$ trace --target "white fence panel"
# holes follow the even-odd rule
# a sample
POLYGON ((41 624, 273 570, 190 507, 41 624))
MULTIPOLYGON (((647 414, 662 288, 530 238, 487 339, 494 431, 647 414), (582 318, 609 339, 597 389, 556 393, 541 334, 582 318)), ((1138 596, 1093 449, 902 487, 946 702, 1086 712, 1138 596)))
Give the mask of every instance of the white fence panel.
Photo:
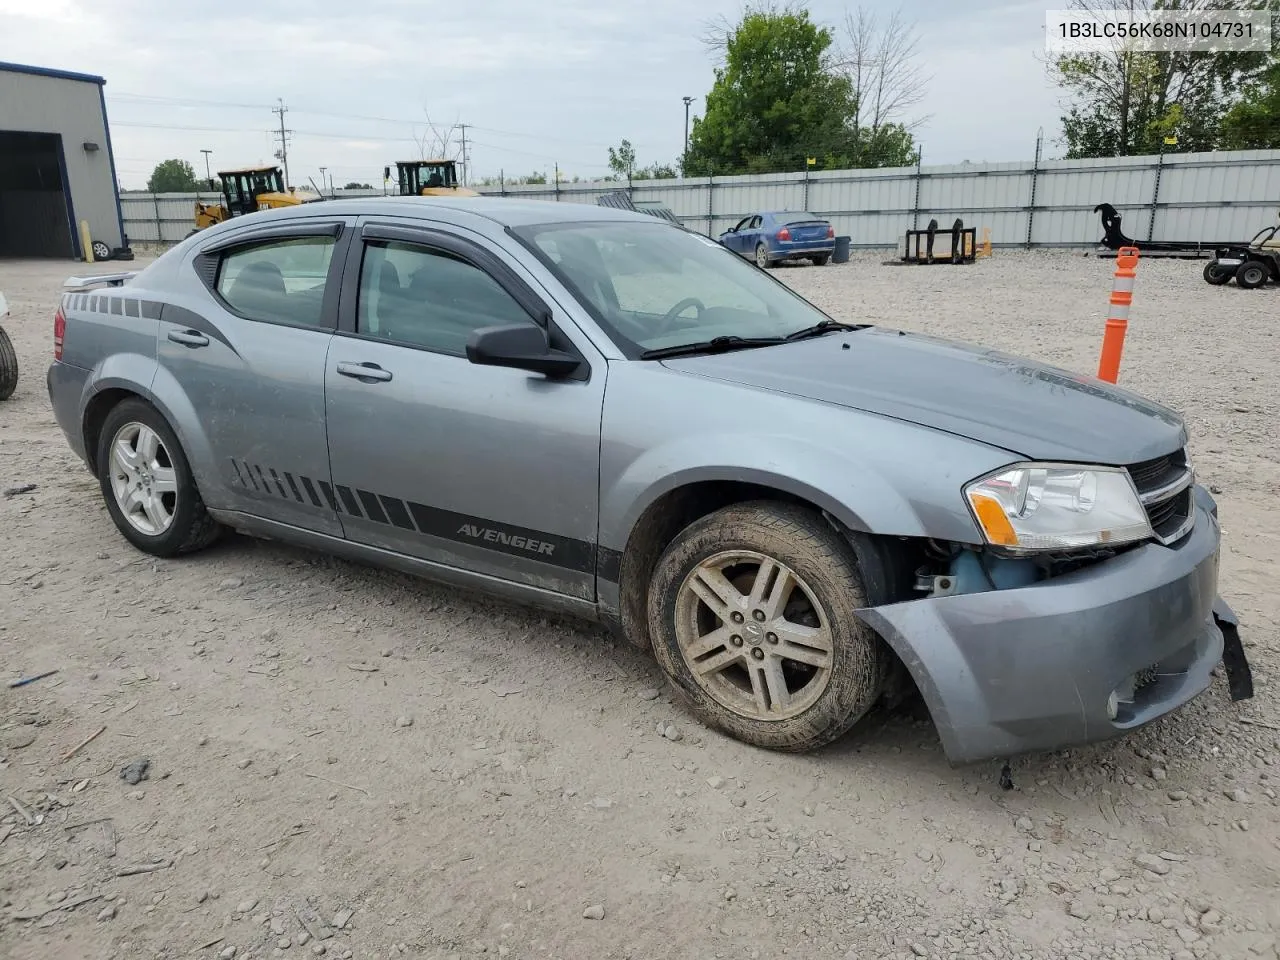
MULTIPOLYGON (((1123 232, 1137 240, 1245 240, 1276 220, 1280 204, 1280 150, 1137 157, 811 172, 634 182, 589 182, 479 187, 480 193, 542 201, 593 204, 611 191, 628 191, 635 200, 662 202, 689 228, 715 237, 749 214, 769 210, 806 210, 827 218, 855 247, 900 248, 906 229, 923 228, 934 218, 945 229, 959 216, 967 227, 988 228, 994 246, 1094 246, 1103 235, 1095 206, 1109 202, 1121 213, 1123 232)), ((190 233, 195 199, 213 200, 209 194, 124 194, 120 197, 130 242, 174 243, 190 233)), ((339 196, 381 195, 381 191, 340 191, 339 196)))

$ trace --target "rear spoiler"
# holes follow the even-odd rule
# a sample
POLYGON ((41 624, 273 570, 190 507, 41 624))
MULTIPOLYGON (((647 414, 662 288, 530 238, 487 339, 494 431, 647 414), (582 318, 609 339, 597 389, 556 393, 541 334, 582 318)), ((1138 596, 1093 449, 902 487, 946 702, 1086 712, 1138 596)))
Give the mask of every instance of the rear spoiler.
POLYGON ((80 292, 91 289, 99 285, 120 286, 128 282, 137 275, 137 271, 82 277, 70 277, 64 282, 63 287, 64 292, 80 292))

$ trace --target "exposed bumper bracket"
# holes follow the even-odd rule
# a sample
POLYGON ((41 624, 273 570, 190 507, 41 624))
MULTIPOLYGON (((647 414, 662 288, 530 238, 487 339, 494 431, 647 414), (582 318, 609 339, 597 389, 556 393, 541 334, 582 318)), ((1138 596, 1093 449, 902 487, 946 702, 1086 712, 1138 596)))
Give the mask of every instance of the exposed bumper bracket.
POLYGON ((1222 662, 1227 674, 1229 693, 1234 702, 1254 697, 1254 690, 1251 668, 1247 660, 1239 634, 1239 622, 1233 611, 1221 598, 1216 598, 1213 608, 1214 619, 1223 636, 1223 653, 1222 662))

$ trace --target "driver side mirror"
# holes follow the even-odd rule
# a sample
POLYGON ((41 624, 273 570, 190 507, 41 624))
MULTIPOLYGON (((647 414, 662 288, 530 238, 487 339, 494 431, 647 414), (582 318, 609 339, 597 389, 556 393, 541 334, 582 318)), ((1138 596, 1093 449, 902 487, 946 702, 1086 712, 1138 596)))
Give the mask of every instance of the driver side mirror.
POLYGON ((580 359, 567 353, 551 348, 547 329, 531 323, 482 328, 473 332, 466 346, 466 356, 472 364, 515 368, 543 374, 550 378, 563 378, 571 375, 579 369, 580 359))

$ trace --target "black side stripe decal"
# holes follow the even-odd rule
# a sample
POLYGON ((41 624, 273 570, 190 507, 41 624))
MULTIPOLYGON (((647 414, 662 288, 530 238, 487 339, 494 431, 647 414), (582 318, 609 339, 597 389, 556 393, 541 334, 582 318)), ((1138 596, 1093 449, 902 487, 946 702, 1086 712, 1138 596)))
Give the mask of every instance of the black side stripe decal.
MULTIPOLYGON (((597 571, 597 549, 592 543, 532 529, 497 523, 486 518, 471 516, 342 485, 331 486, 328 482, 286 472, 282 475, 274 468, 231 459, 234 480, 242 487, 264 495, 308 505, 299 488, 305 490, 312 506, 339 514, 428 536, 533 560, 580 573, 592 573, 597 571), (324 501, 315 492, 318 487, 324 501)), ((613 551, 601 550, 598 555, 602 565, 601 576, 616 580, 621 557, 613 551)))
POLYGON ((409 530, 415 530, 415 526, 403 501, 396 498, 384 496, 378 497, 391 523, 397 527, 409 530))
POLYGON ((318 496, 310 479, 301 475, 299 479, 314 507, 322 507, 322 503, 318 496))
POLYGON ((330 510, 337 512, 339 510, 332 488, 328 482, 320 480, 319 485, 330 510))
POLYGON ((340 496, 345 512, 355 517, 362 517, 364 516, 351 490, 347 487, 338 484, 337 489, 340 496))

